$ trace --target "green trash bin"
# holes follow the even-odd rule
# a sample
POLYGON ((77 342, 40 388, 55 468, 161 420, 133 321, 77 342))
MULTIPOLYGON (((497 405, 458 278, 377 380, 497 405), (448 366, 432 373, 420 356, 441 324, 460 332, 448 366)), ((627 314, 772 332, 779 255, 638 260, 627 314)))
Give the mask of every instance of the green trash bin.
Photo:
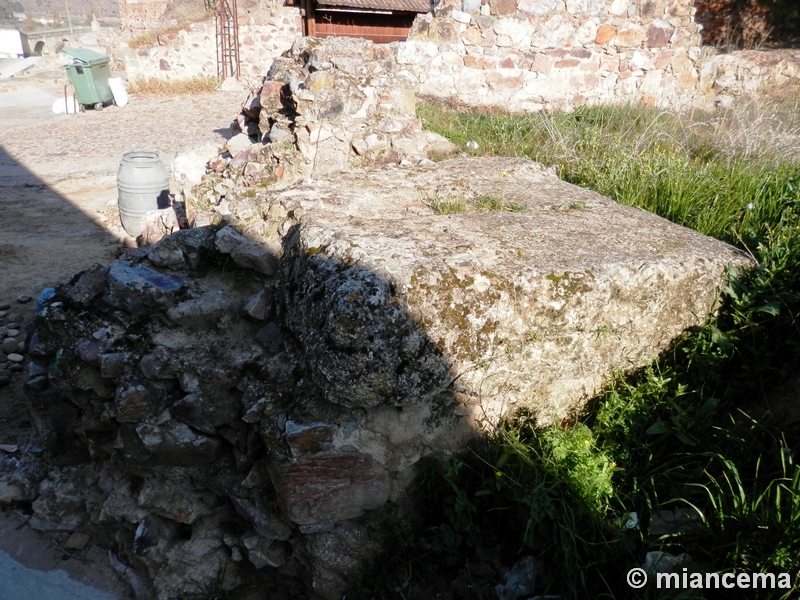
POLYGON ((113 102, 113 94, 108 82, 111 77, 109 57, 103 55, 88 49, 76 48, 66 48, 61 51, 72 58, 72 63, 65 66, 70 83, 74 88, 77 102, 83 107, 92 106, 97 110, 102 110, 105 103, 113 102))

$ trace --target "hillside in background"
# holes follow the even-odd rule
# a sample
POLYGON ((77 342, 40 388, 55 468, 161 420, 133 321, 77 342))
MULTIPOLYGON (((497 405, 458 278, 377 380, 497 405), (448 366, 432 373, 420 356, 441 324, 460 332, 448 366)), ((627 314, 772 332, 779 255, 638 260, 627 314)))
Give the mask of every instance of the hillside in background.
POLYGON ((0 0, 0 19, 6 19, 11 18, 13 12, 19 12, 23 10, 21 4, 15 0, 0 0))
POLYGON ((117 17, 119 13, 117 0, 0 0, 0 16, 3 16, 4 8, 13 7, 13 12, 24 12, 36 18, 43 17, 50 19, 57 15, 62 19, 66 18, 68 1, 70 17, 75 24, 86 19, 87 14, 94 12, 99 18, 106 17, 117 17))

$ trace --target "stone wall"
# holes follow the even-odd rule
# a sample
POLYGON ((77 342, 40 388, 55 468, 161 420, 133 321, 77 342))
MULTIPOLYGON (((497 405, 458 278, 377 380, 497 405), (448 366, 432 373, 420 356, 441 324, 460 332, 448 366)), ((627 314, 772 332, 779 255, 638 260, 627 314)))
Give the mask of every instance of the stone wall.
MULTIPOLYGON (((164 37, 159 45, 135 50, 122 45, 113 52, 115 56, 122 59, 129 79, 156 77, 169 80, 185 79, 200 75, 217 76, 215 22, 211 21, 191 24, 176 33, 164 37)), ((269 69, 273 60, 291 47, 294 40, 303 33, 299 9, 294 7, 278 7, 256 18, 248 18, 245 24, 240 24, 239 33, 241 69, 242 77, 263 77, 269 69)))
MULTIPOLYGON (((486 425, 495 425, 502 414, 525 407, 543 421, 566 416, 598 391, 610 373, 643 367, 714 310, 727 267, 746 268, 752 261, 724 243, 562 181, 541 165, 514 158, 470 158, 377 168, 353 167, 278 189, 248 184, 236 172, 248 170, 240 153, 227 163, 226 175, 202 182, 218 199, 193 203, 201 214, 214 213, 217 226, 181 230, 148 247, 130 249, 111 266, 97 264, 37 299, 37 316, 27 342, 27 401, 42 451, 0 455, 0 505, 25 506, 39 529, 89 533, 97 546, 110 549, 161 600, 198 597, 198 590, 214 590, 236 599, 253 598, 243 591, 305 588, 308 600, 340 600, 389 546, 385 528, 372 512, 391 501, 402 516, 415 509, 407 492, 425 459, 461 450, 486 425), (457 200, 469 208, 460 214, 437 214, 430 204, 436 197, 457 200), (481 202, 498 195, 512 210, 482 211, 481 202)), ((355 59, 307 75, 348 81, 355 59)), ((336 83, 316 89, 320 103, 332 101, 336 83)), ((316 108, 309 98, 295 98, 300 111, 316 108)), ((325 63, 322 45, 311 52, 325 63)), ((266 148, 242 149, 249 156, 266 148)))
POLYGON ((118 0, 120 24, 122 29, 129 30, 140 30, 154 28, 162 26, 162 17, 170 3, 169 0, 118 0))
MULTIPOLYGON (((747 51, 719 54, 714 48, 701 46, 700 26, 695 22, 693 0, 441 0, 432 12, 418 17, 407 41, 387 45, 392 68, 407 78, 419 94, 455 98, 469 105, 496 105, 517 111, 574 106, 586 103, 642 102, 667 108, 727 103, 731 95, 752 91, 762 85, 800 77, 800 52, 791 50, 767 52, 747 51)), ((118 49, 129 76, 174 79, 216 74, 216 42, 213 22, 195 24, 161 41, 159 46, 131 51, 127 47, 118 49)), ((240 53, 243 77, 254 79, 266 76, 273 59, 289 49, 303 31, 299 9, 265 2, 250 9, 240 9, 240 53)))
POLYGON ((765 82, 800 76, 797 53, 772 54, 766 61, 756 51, 718 55, 714 49, 700 46, 700 26, 695 22, 693 0, 441 0, 432 13, 418 17, 406 43, 397 46, 397 60, 417 82, 420 94, 455 98, 470 105, 500 105, 516 111, 594 103, 637 101, 667 107, 714 102, 721 91, 735 92, 752 89, 765 82))

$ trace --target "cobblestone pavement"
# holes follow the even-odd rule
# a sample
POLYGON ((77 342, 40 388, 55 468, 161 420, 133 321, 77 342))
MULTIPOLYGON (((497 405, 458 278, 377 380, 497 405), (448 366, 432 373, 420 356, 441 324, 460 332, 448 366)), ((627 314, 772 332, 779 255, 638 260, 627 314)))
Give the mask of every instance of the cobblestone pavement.
POLYGON ((113 260, 119 250, 123 233, 118 226, 116 176, 122 154, 132 151, 153 151, 158 153, 167 169, 175 155, 184 148, 215 142, 222 144, 231 136, 230 126, 246 97, 245 91, 186 96, 133 98, 127 106, 67 115, 40 114, 34 119, 26 106, 3 109, 5 122, 17 114, 18 124, 0 129, 0 297, 14 297, 18 294, 36 295, 43 287, 61 283, 93 263, 113 260))
POLYGON ((122 154, 133 150, 158 152, 167 167, 177 151, 185 147, 211 141, 221 142, 230 137, 230 126, 247 94, 241 92, 218 92, 191 96, 155 97, 132 98, 126 107, 111 106, 101 111, 88 110, 81 114, 57 115, 38 123, 27 121, 2 132, 0 144, 11 157, 42 180, 51 183, 68 178, 85 177, 89 175, 115 175, 122 154))

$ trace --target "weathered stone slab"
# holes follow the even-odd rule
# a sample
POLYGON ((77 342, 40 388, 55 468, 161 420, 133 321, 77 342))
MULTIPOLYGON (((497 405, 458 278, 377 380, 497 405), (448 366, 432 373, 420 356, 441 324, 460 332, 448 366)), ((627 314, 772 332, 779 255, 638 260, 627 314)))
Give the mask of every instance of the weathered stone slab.
POLYGON ((146 481, 143 485, 136 499, 138 506, 175 522, 189 524, 193 523, 201 516, 219 502, 216 495, 208 490, 198 490, 193 488, 193 483, 184 470, 176 468, 171 468, 162 473, 165 477, 157 479, 153 478, 146 481))
POLYGON ((208 437, 195 432, 183 423, 172 420, 168 420, 157 425, 148 423, 141 423, 136 426, 136 431, 145 448, 149 452, 155 463, 167 465, 186 465, 205 464, 213 461, 221 447, 221 440, 214 438, 208 437))
POLYGON ((108 267, 100 264, 95 264, 81 274, 76 281, 71 282, 67 290, 68 297, 74 302, 84 305, 103 292, 108 274, 108 267))
POLYGON ((285 244, 286 323, 303 346, 314 378, 330 402, 351 407, 417 404, 448 388, 457 390, 499 413, 514 405, 534 408, 543 418, 566 413, 596 392, 609 373, 647 365, 686 329, 700 324, 714 308, 727 265, 746 266, 750 261, 732 247, 641 210, 623 206, 593 192, 564 183, 539 164, 517 159, 461 159, 412 170, 391 168, 334 175, 272 194, 267 203, 297 202, 306 212, 285 244), (438 201, 461 201, 466 205, 483 198, 518 210, 438 215, 424 205, 438 201))

